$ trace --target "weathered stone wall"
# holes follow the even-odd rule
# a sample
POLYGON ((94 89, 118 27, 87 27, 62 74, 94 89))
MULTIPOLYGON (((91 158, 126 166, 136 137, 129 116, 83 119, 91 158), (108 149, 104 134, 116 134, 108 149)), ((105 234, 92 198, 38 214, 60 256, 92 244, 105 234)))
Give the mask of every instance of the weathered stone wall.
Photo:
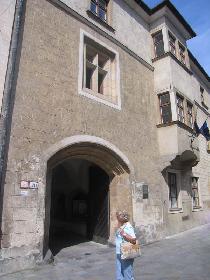
MULTIPOLYGON (((17 246, 31 253, 33 249, 40 249, 43 240, 45 207, 46 173, 46 164, 43 155, 51 146, 65 138, 75 135, 93 135, 109 141, 125 154, 134 167, 136 182, 146 182, 149 186, 149 198, 146 202, 135 200, 134 219, 136 225, 145 231, 144 240, 153 240, 158 238, 163 219, 160 208, 162 188, 160 171, 158 164, 158 154, 156 130, 156 98, 153 94, 153 72, 108 40, 60 9, 45 0, 28 0, 27 4, 20 64, 17 83, 7 167, 4 201, 3 222, 3 247, 7 248, 17 246), (120 57, 120 71, 122 110, 117 110, 78 94, 79 53, 80 27, 88 32, 118 52, 120 57), (20 184, 21 180, 31 180, 40 182, 38 190, 29 190, 27 196, 21 195, 20 184), (136 211, 138 207, 142 208, 143 212, 136 211)), ((5 250, 10 257, 14 253, 5 250)))

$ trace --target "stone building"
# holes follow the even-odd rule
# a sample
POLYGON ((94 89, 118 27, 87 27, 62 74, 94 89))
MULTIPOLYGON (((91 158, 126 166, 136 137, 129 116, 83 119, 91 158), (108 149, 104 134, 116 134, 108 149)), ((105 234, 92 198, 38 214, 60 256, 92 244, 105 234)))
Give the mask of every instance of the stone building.
POLYGON ((87 240, 92 240, 103 243, 113 242, 116 209, 128 209, 141 242, 148 243, 208 222, 210 221, 210 160, 208 143, 203 135, 196 136, 193 127, 195 118, 200 128, 209 115, 210 78, 187 48, 186 41, 197 35, 170 1, 164 1, 152 10, 139 0, 62 0, 17 0, 3 98, 1 125, 1 238, 0 273, 29 267, 42 260, 48 250, 56 251, 56 246, 62 242, 73 244, 87 240))

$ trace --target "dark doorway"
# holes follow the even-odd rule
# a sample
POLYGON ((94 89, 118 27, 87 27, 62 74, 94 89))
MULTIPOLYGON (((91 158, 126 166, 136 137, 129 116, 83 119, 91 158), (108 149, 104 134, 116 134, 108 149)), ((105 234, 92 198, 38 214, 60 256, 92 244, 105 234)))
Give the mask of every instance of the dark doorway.
POLYGON ((62 248, 67 247, 91 240, 101 243, 106 243, 109 237, 109 184, 110 182, 108 174, 100 167, 86 160, 80 159, 71 159, 65 161, 54 168, 52 172, 51 201, 50 220, 49 247, 54 255, 58 253, 62 248))

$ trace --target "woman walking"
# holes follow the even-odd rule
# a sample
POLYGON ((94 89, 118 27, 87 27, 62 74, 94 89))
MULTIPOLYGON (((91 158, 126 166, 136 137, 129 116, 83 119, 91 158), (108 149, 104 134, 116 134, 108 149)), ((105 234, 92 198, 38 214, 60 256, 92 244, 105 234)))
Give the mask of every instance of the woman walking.
POLYGON ((126 260, 121 259, 121 254, 120 247, 122 242, 125 241, 129 242, 133 244, 136 244, 136 238, 133 227, 132 226, 129 222, 129 214, 125 211, 118 211, 116 212, 116 216, 118 223, 118 228, 116 232, 116 280, 134 280, 133 265, 134 259, 124 259, 126 260))

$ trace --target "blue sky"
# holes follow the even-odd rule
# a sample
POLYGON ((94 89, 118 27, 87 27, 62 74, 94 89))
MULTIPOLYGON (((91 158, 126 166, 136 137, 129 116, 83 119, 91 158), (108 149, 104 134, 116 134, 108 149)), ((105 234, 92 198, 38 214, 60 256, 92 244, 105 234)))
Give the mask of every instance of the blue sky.
MULTIPOLYGON (((195 38, 191 39, 187 42, 188 47, 193 54, 204 69, 210 77, 210 0, 170 0, 173 4, 182 15, 196 33, 197 35, 195 38)), ((162 1, 160 0, 143 0, 151 9, 162 1)))

